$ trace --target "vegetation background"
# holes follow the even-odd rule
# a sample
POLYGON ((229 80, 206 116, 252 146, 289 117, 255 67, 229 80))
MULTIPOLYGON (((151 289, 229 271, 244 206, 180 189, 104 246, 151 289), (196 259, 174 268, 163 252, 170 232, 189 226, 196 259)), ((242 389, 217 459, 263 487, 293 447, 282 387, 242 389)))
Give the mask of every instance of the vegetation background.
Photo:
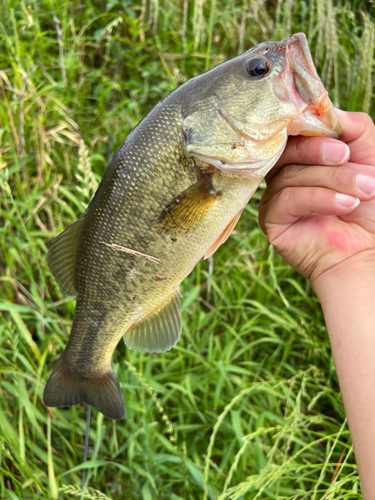
POLYGON ((123 389, 128 419, 113 422, 94 412, 90 434, 93 446, 84 495, 79 492, 86 411, 83 406, 65 410, 47 409, 42 402, 43 387, 68 338, 75 302, 62 294, 47 268, 45 257, 51 240, 84 211, 114 151, 145 114, 161 99, 181 83, 265 40, 278 40, 302 30, 307 34, 317 68, 335 104, 345 109, 371 112, 374 79, 375 3, 359 0, 71 0, 3 0, 0 5, 0 181, 1 203, 0 310, 0 496, 8 500, 61 498, 167 500, 344 499, 361 498, 358 476, 321 308, 308 283, 294 272, 272 250, 257 223, 258 192, 245 211, 234 234, 209 262, 203 260, 183 284, 183 337, 175 349, 158 356, 128 351, 121 342, 112 362, 123 389))

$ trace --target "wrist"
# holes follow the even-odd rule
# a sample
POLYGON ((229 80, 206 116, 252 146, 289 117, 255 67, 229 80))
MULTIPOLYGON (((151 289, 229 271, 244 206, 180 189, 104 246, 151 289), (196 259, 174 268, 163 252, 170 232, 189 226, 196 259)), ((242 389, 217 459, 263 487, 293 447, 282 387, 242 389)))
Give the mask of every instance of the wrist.
POLYGON ((370 300, 373 304, 375 300, 375 250, 372 249, 363 251, 348 258, 324 272, 312 281, 312 286, 322 305, 333 303, 338 307, 342 301, 347 302, 354 300, 354 302, 370 300))

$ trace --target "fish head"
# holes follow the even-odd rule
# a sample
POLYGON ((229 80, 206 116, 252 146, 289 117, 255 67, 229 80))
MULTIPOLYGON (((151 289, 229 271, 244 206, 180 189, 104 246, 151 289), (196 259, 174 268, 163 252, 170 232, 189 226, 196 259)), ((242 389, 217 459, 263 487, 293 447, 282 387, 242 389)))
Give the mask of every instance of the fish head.
POLYGON ((285 147, 289 135, 322 136, 339 138, 341 134, 340 124, 327 92, 318 75, 311 56, 306 37, 302 32, 278 42, 263 42, 240 56, 219 66, 195 79, 191 88, 189 101, 182 126, 185 142, 186 153, 214 166, 225 172, 264 177, 281 155, 285 147))

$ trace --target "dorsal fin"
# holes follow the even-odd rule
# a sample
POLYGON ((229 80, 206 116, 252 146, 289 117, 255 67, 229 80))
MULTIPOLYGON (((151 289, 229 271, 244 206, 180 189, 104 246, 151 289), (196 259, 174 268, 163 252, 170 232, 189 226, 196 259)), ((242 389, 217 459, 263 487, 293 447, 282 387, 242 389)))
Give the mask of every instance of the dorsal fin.
POLYGON ((208 258, 215 253, 215 252, 229 237, 233 231, 236 226, 238 221, 240 218, 243 211, 243 209, 239 211, 239 212, 231 221, 228 225, 213 244, 206 251, 204 256, 204 260, 208 258))
POLYGON ((72 224, 54 240, 47 256, 47 263, 53 275, 60 287, 62 291, 69 295, 76 295, 77 293, 74 283, 74 270, 77 257, 77 252, 79 241, 83 226, 84 219, 84 215, 72 224))
POLYGON ((176 345, 179 340, 181 334, 182 326, 180 292, 176 292, 171 296, 152 313, 140 322, 132 326, 124 335, 125 344, 130 348, 137 351, 146 352, 163 352, 169 350, 176 345))

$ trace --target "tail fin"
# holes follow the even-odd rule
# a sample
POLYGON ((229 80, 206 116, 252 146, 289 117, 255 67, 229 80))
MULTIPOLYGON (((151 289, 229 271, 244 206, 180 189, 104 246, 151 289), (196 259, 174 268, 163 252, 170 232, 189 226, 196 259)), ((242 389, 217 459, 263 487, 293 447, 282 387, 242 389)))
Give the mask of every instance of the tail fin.
POLYGON ((67 407, 83 403, 89 404, 107 417, 111 419, 119 420, 125 418, 125 411, 123 398, 117 377, 111 368, 106 374, 100 374, 89 377, 84 377, 64 366, 64 362, 60 359, 57 363, 49 379, 45 388, 43 398, 46 406, 57 407, 67 407))

